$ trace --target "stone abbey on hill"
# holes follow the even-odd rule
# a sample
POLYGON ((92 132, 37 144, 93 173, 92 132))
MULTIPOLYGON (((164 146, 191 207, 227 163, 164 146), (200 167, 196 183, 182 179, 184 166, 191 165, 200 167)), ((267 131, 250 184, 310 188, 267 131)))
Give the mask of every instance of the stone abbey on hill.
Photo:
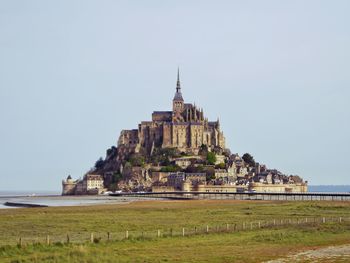
POLYGON ((121 151, 120 156, 124 156, 126 152, 138 152, 142 151, 150 155, 155 148, 176 148, 180 151, 186 153, 193 153, 197 154, 201 145, 206 145, 213 150, 216 147, 223 149, 225 148, 225 138, 223 133, 220 129, 220 124, 219 119, 216 121, 208 121, 204 114, 203 109, 196 108, 196 105, 184 102, 181 90, 179 71, 178 70, 176 90, 172 105, 172 111, 155 111, 152 115, 152 121, 143 121, 139 124, 138 129, 122 131, 118 141, 118 151, 121 151))
POLYGON ((221 130, 219 121, 210 121, 205 117, 203 109, 199 108, 194 104, 185 103, 181 91, 180 77, 178 70, 175 96, 172 100, 172 111, 153 111, 151 121, 142 121, 136 129, 121 131, 116 145, 107 150, 105 159, 98 159, 93 168, 84 175, 83 179, 74 180, 69 176, 62 182, 63 190, 62 194, 98 194, 107 190, 112 191, 116 190, 129 191, 149 191, 162 192, 166 191, 229 192, 261 191, 278 192, 307 192, 307 184, 299 176, 293 175, 288 176, 275 169, 268 169, 265 165, 257 163, 250 154, 245 154, 241 157, 237 154, 231 154, 230 150, 226 148, 224 135, 221 130))

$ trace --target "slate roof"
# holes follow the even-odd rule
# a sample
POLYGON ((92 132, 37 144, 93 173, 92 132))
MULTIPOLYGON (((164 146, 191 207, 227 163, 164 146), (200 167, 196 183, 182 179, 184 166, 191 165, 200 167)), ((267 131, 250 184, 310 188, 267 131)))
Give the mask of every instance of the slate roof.
POLYGON ((182 101, 184 101, 182 95, 183 94, 179 91, 177 92, 176 92, 173 100, 182 101))

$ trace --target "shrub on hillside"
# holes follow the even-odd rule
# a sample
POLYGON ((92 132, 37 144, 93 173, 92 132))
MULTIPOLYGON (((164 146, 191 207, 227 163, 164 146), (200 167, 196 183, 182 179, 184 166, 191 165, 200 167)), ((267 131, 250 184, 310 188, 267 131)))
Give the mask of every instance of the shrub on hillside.
POLYGON ((208 152, 207 155, 207 163, 210 165, 214 165, 216 161, 216 157, 215 153, 211 152, 208 152))
POLYGON ((216 165, 215 168, 218 169, 225 169, 226 167, 225 163, 220 163, 216 165))
POLYGON ((162 167, 160 170, 160 172, 176 172, 181 171, 181 167, 180 167, 176 165, 167 165, 169 166, 162 167))

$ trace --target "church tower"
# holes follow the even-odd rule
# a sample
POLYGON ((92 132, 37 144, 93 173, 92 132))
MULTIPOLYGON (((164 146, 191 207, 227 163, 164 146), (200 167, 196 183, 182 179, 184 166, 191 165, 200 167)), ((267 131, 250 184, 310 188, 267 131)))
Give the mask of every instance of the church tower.
POLYGON ((173 120, 176 121, 176 120, 180 121, 182 117, 181 115, 184 109, 184 101, 182 96, 181 89, 179 73, 179 69, 178 67, 177 79, 176 92, 173 101, 173 120))

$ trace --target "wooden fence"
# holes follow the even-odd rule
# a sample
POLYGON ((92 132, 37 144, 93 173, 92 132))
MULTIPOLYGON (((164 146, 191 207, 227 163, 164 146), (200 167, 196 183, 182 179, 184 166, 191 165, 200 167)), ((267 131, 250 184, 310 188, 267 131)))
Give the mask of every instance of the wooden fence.
MULTIPOLYGON (((123 241, 132 239, 145 240, 160 238, 183 237, 198 235, 225 233, 230 233, 255 230, 260 229, 275 228, 291 226, 306 225, 313 225, 331 223, 341 224, 350 222, 350 218, 346 217, 305 217, 301 218, 283 218, 267 220, 260 220, 247 222, 219 224, 214 225, 212 224, 197 226, 185 226, 174 228, 165 229, 157 228, 151 231, 149 230, 144 231, 140 230, 127 230, 120 232, 82 232, 68 233, 60 235, 46 235, 35 237, 18 237, 17 242, 17 246, 22 247, 31 244, 44 244, 49 245, 53 244, 76 243, 95 243, 113 241, 123 241)), ((16 245, 12 243, 7 245, 16 245)))

